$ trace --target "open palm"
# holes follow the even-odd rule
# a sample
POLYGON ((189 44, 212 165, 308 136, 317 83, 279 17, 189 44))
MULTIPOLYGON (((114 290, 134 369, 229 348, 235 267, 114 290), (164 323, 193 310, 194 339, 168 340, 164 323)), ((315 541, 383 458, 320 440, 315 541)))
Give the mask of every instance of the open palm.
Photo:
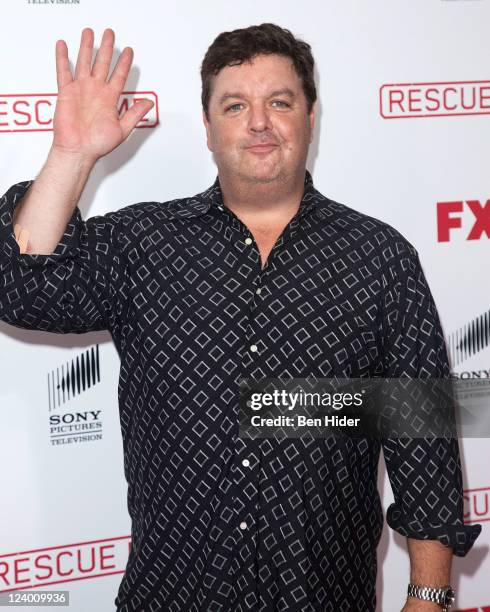
POLYGON ((118 111, 118 100, 124 88, 133 58, 133 50, 127 46, 121 53, 109 79, 108 75, 113 53, 115 36, 113 30, 108 27, 104 32, 101 44, 92 68, 92 58, 94 38, 93 29, 85 28, 82 32, 74 79, 69 66, 67 45, 63 39, 56 42, 56 60, 58 96, 54 117, 54 131, 53 146, 58 149, 85 157, 94 161, 110 152, 124 141, 144 115, 153 107, 153 101, 146 99, 137 101, 120 117, 118 111))

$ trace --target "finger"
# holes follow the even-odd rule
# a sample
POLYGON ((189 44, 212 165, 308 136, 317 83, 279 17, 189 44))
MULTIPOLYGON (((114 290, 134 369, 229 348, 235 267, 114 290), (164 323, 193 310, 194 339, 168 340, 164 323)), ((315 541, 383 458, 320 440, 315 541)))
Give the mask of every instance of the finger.
POLYGON ((142 100, 139 100, 132 105, 124 114, 120 121, 124 139, 126 139, 137 124, 146 113, 153 107, 154 103, 152 100, 146 99, 142 100))
POLYGON ((106 81, 108 74, 112 58, 114 45, 115 36, 114 32, 111 28, 107 28, 104 32, 99 50, 98 50, 92 72, 92 76, 106 81))
POLYGON ((133 49, 130 47, 125 47, 120 55, 108 82, 118 96, 123 91, 131 65, 133 58, 133 49))
POLYGON ((56 67, 58 91, 73 80, 68 58, 68 52, 66 42, 61 39, 56 42, 55 52, 56 58, 56 67))
POLYGON ((90 28, 84 28, 82 32, 80 46, 75 71, 75 79, 90 76, 91 70, 93 48, 94 36, 94 31, 90 28))

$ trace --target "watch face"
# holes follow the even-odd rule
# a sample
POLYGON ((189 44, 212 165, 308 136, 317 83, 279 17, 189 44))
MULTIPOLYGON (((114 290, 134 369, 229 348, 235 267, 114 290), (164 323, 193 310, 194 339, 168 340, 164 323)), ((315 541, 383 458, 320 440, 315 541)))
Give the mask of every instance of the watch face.
POLYGON ((445 605, 448 605, 454 603, 455 598, 455 594, 452 588, 450 588, 446 591, 445 598, 445 605))

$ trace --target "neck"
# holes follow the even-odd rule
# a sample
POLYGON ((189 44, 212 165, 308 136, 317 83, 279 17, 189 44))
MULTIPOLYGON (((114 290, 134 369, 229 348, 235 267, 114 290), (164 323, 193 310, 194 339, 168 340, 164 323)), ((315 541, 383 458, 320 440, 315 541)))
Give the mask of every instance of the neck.
POLYGON ((291 214, 298 210, 304 191, 305 168, 298 173, 285 180, 281 177, 271 182, 261 182, 241 181, 224 173, 219 173, 219 180, 224 204, 234 212, 243 215, 259 215, 272 218, 291 214))

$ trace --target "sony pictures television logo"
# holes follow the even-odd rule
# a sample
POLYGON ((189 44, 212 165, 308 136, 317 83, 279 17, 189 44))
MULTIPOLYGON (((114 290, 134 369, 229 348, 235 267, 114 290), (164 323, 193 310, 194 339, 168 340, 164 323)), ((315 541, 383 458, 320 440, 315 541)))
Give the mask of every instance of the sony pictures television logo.
POLYGON ((97 344, 79 355, 48 373, 48 413, 50 445, 55 446, 63 446, 85 442, 102 440, 102 410, 97 407, 93 409, 75 409, 77 398, 84 395, 101 381, 99 345, 97 344))

